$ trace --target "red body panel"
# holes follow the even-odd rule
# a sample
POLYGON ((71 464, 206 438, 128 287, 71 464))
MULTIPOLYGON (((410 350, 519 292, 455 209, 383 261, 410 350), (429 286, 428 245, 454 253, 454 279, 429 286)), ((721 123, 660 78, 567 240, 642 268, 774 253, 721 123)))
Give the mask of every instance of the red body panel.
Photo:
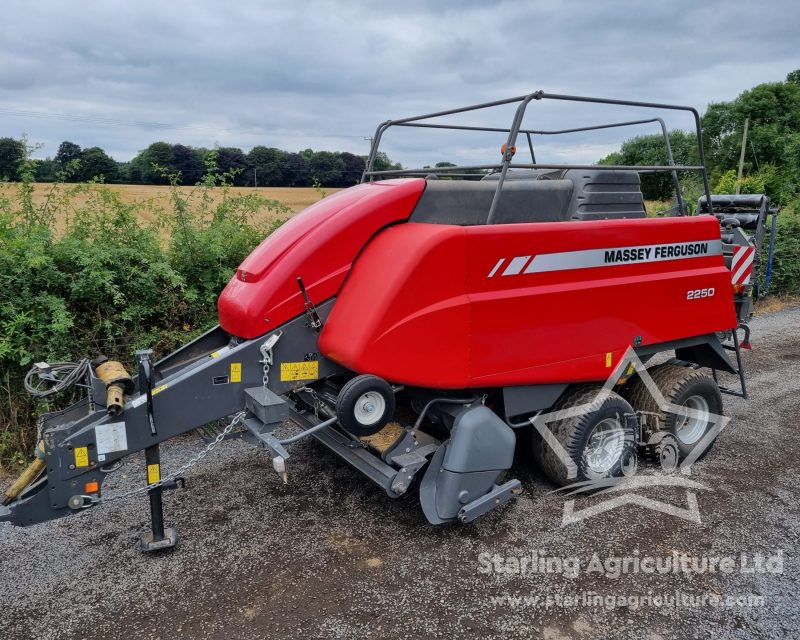
POLYGON ((435 388, 456 388, 604 380, 628 347, 638 341, 647 345, 736 327, 730 274, 720 253, 674 259, 668 254, 655 262, 594 265, 580 263, 611 248, 650 247, 653 256, 669 243, 719 243, 721 226, 712 216, 699 217, 517 224, 467 227, 410 223, 386 229, 373 238, 356 261, 320 336, 319 348, 326 356, 359 373, 372 373, 396 383, 435 388), (525 273, 526 265, 559 263, 565 263, 550 270, 525 273), (711 289, 715 293, 688 300, 690 291, 711 289), (509 266, 518 256, 519 270, 509 266))
POLYGON ((370 238, 382 228, 395 222, 407 220, 424 188, 424 179, 388 180, 373 184, 362 184, 336 193, 311 206, 287 222, 265 240, 246 258, 222 293, 218 301, 219 322, 222 328, 232 335, 244 338, 257 337, 304 312, 304 304, 296 279, 301 276, 311 299, 317 303, 331 297, 337 293, 355 258, 370 238))

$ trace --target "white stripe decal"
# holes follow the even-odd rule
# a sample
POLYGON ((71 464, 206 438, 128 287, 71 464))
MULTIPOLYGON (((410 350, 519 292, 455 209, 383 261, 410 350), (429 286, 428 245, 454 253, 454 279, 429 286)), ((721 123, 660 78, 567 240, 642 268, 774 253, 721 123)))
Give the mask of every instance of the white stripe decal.
MULTIPOLYGON (((722 255, 722 240, 702 240, 702 241, 647 245, 600 249, 592 249, 544 254, 536 255, 525 270, 525 274, 598 267, 636 264, 722 255)), ((507 275, 512 265, 502 274, 507 275)), ((522 258, 514 258, 513 263, 522 258)))
POLYGON ((735 246, 733 254, 731 265, 731 271, 735 271, 737 267, 740 260, 745 254, 746 247, 735 246))
POLYGON ((529 261, 531 257, 530 255, 526 256, 518 256, 513 258, 502 274, 502 276, 518 275, 529 261))
POLYGON ((738 269, 734 274, 731 281, 735 284, 745 284, 749 282, 750 274, 749 274, 744 282, 740 282, 744 274, 750 269, 753 262, 753 252, 749 256, 744 259, 742 263, 738 269))
POLYGON ((500 258, 494 267, 489 274, 488 277, 489 278, 493 277, 504 262, 506 258, 500 258))

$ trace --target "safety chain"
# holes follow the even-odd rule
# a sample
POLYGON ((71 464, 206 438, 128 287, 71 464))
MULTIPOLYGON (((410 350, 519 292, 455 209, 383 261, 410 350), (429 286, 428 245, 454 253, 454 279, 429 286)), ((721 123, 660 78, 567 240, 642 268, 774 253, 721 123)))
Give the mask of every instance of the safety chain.
POLYGON ((304 392, 308 393, 311 397, 313 402, 314 408, 314 412, 315 418, 319 418, 319 411, 322 401, 319 397, 318 393, 312 388, 307 386, 303 386, 293 390, 296 392, 304 392))
POLYGON ((261 362, 263 366, 263 373, 262 380, 263 386, 266 390, 268 387, 270 369, 273 363, 273 348, 282 335, 282 331, 278 331, 270 336, 259 348, 262 358, 261 362))
POLYGON ((242 411, 234 415, 231 421, 205 448, 183 465, 176 470, 157 482, 120 494, 107 497, 83 496, 90 499, 92 503, 97 503, 102 501, 107 502, 123 499, 144 493, 170 482, 201 461, 231 432, 236 425, 241 423, 244 417, 246 412, 242 411))

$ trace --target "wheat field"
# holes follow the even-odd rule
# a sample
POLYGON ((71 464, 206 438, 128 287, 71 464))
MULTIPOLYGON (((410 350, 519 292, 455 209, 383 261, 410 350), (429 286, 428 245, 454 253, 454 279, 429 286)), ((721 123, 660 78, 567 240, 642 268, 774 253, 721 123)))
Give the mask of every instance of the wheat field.
MULTIPOLYGON (((147 204, 139 209, 143 221, 151 222, 156 210, 170 210, 170 187, 165 185, 146 185, 112 184, 106 186, 117 192, 124 203, 130 204, 138 202, 147 204)), ((277 200, 286 205, 296 213, 321 199, 323 194, 311 187, 229 187, 228 192, 229 196, 245 195, 254 193, 266 198, 277 200)), ((35 205, 41 205, 47 199, 53 185, 48 183, 36 183, 33 198, 35 205)), ((15 183, 0 183, 0 198, 7 197, 15 201, 22 185, 15 183)), ((80 192, 73 197, 73 205, 80 206, 88 200, 88 193, 80 192)), ((223 197, 223 188, 213 188, 208 191, 213 200, 217 201, 223 197)), ((189 196, 196 187, 177 187, 185 196, 189 196)), ((276 215, 265 211, 263 221, 270 221, 276 215)), ((76 187, 76 185, 64 184, 57 188, 65 191, 76 187)), ((330 194, 340 190, 335 188, 324 188, 323 193, 330 194)), ((80 189, 95 189, 99 187, 81 185, 80 189)))

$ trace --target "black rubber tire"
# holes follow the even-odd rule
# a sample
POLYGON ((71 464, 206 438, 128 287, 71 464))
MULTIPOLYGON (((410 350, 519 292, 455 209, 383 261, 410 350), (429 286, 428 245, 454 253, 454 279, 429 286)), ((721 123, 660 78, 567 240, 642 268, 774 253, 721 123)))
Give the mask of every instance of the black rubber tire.
POLYGON ((345 430, 357 436, 368 436, 379 432, 393 418, 395 410, 395 396, 392 387, 383 379, 373 375, 357 375, 348 381, 339 392, 336 403, 336 413, 338 421, 345 430), (360 398, 370 392, 377 393, 382 396, 385 404, 384 412, 376 422, 368 424, 359 421, 356 415, 356 406, 360 398))
POLYGON ((574 385, 561 397, 551 410, 553 412, 586 405, 587 410, 579 415, 559 420, 550 421, 546 425, 577 467, 577 477, 568 478, 568 469, 552 448, 534 427, 533 444, 533 456, 537 464, 552 481, 561 486, 578 482, 583 482, 624 475, 623 469, 630 457, 635 455, 636 418, 632 406, 614 391, 604 391, 600 385, 590 384, 574 385), (591 472, 585 459, 584 454, 589 437, 597 424, 608 418, 615 418, 624 432, 624 447, 619 459, 606 473, 599 475, 591 472))
MULTIPOLYGON (((655 450, 666 435, 673 438, 679 449, 680 457, 679 462, 684 460, 714 426, 713 418, 708 422, 702 436, 690 444, 684 443, 677 435, 678 415, 660 409, 641 378, 638 376, 628 384, 624 395, 642 418, 641 443, 655 450)), ((690 396, 699 395, 705 399, 710 414, 722 415, 723 408, 722 397, 717 384, 712 377, 699 370, 684 366, 668 363, 649 368, 648 372, 667 402, 681 406, 690 396)), ((713 440, 697 458, 699 459, 706 455, 713 444, 713 440)))
POLYGON ((678 467, 680 460, 680 449, 676 438, 666 433, 654 447, 654 454, 655 460, 661 472, 667 474, 673 473, 678 467))

